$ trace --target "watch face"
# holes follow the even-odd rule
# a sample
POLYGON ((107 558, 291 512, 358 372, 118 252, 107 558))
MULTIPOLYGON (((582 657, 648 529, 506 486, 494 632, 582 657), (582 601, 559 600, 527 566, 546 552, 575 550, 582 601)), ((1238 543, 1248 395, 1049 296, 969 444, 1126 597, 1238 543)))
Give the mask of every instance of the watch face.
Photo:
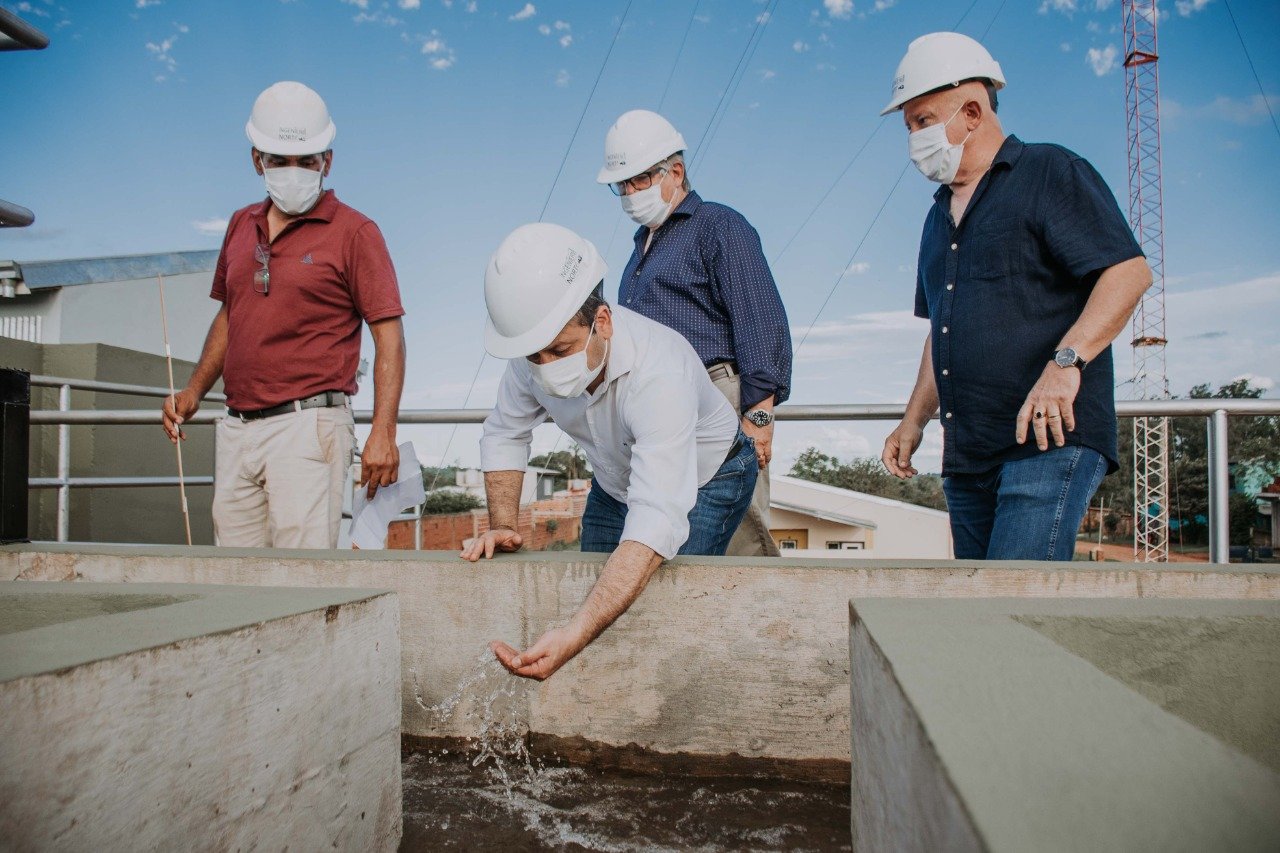
POLYGON ((1066 348, 1055 353, 1055 362, 1061 367, 1069 367, 1074 365, 1078 358, 1074 350, 1070 348, 1066 348))
POLYGON ((754 410, 748 414, 748 419, 757 426, 762 427, 766 426, 770 423, 772 419, 768 413, 762 410, 754 410))

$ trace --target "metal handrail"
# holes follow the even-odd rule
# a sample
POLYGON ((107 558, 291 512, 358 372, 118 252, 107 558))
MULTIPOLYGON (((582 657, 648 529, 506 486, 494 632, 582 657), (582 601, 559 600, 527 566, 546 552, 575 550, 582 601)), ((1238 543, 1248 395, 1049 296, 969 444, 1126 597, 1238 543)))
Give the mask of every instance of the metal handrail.
MULTIPOLYGON (((59 411, 31 411, 30 424, 59 426, 58 478, 32 478, 30 488, 58 488, 58 541, 67 541, 70 487, 113 487, 177 485, 177 477, 71 478, 69 471, 69 427, 73 425, 160 425, 160 409, 70 411, 70 391, 74 389, 160 398, 170 396, 167 388, 47 376, 31 376, 32 386, 59 388, 59 411)), ((1217 564, 1229 562, 1228 515, 1228 417, 1233 416, 1280 416, 1280 399, 1195 398, 1189 399, 1116 401, 1118 417, 1202 417, 1208 420, 1210 559, 1217 564)), ((803 422, 840 421, 880 421, 901 419, 905 414, 906 404, 873 404, 781 405, 776 412, 777 420, 803 422)), ((420 409, 400 411, 397 425, 436 425, 481 424, 489 414, 489 409, 420 409)), ((191 425, 215 424, 228 415, 223 411, 203 409, 186 420, 191 425)), ((371 424, 372 410, 358 410, 353 413, 357 424, 371 424)), ((187 485, 213 485, 213 477, 187 477, 187 485)), ((209 394, 204 402, 226 402, 223 394, 209 394)))

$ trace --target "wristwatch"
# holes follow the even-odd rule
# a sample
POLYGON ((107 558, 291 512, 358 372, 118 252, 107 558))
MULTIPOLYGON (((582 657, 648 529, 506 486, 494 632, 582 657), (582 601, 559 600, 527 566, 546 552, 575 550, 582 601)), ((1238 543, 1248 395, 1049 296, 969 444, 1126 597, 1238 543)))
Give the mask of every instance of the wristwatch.
POLYGON ((1087 362, 1080 357, 1073 348, 1067 347, 1055 352, 1053 361, 1060 367, 1063 368, 1075 367, 1083 371, 1087 362))
POLYGON ((770 412, 764 409, 752 409, 742 416, 756 426, 761 428, 769 426, 774 421, 774 415, 770 412))

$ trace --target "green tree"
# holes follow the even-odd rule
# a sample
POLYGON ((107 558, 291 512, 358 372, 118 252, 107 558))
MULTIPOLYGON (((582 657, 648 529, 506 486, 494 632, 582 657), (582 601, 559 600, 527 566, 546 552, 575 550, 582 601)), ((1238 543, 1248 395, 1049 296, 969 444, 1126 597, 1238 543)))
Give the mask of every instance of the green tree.
POLYGON ((545 468, 559 472, 555 480, 555 485, 557 489, 567 488, 567 481, 571 479, 591 479, 592 471, 588 461, 578 445, 574 444, 569 450, 558 451, 533 457, 530 461, 530 466, 545 468))
POLYGON ((422 510, 424 515, 441 514, 449 514, 469 511, 484 506, 484 502, 475 496, 464 492, 438 490, 427 494, 422 510))
POLYGON ((947 510, 939 475, 923 474, 908 480, 900 480, 887 471, 879 459, 869 458, 855 458, 846 462, 811 447, 800 454, 791 470, 790 475, 814 482, 902 501, 934 509, 947 510))
MULTIPOLYGON (((1170 418, 1170 517, 1174 528, 1171 532, 1174 543, 1204 544, 1208 536, 1208 481, 1209 476, 1207 426, 1204 418, 1170 418)), ((1232 490, 1251 499, 1280 472, 1280 417, 1233 417, 1228 422, 1228 454, 1232 470, 1232 490)), ((1133 429, 1131 421, 1125 420, 1119 424, 1119 471, 1105 479, 1094 502, 1104 498, 1107 506, 1130 513, 1134 506, 1133 463, 1133 429)), ((1213 390, 1206 384, 1195 385, 1187 396, 1192 399, 1248 399, 1261 397, 1263 390, 1252 386, 1247 379, 1239 379, 1213 390)), ((1236 501, 1232 503, 1233 527, 1237 515, 1249 515, 1248 524, 1254 520, 1243 502, 1236 501)))

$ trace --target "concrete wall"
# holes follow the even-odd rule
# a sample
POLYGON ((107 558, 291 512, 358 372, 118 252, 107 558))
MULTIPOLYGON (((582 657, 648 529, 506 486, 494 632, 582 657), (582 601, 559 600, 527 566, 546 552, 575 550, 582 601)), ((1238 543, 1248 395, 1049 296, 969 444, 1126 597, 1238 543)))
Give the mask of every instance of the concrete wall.
POLYGON ((1280 777, 1270 745, 1280 727, 1275 686, 1280 675, 1280 603, 1195 600, 862 600, 850 602, 853 724, 852 823, 855 850, 1130 851, 1280 850, 1280 777), (1151 696, 1154 681, 1165 690, 1151 696))
MULTIPOLYGON (((847 601, 853 597, 1183 597, 1280 599, 1280 573, 1259 565, 1203 571, 1191 565, 1041 564, 819 560, 780 561, 737 558, 678 558, 661 568, 636 604, 592 646, 548 682, 528 686, 526 716, 534 732, 621 746, 634 744, 656 752, 847 762, 850 755, 847 601)), ((423 736, 465 736, 477 733, 465 710, 442 720, 414 702, 415 686, 428 707, 449 696, 484 656, 488 641, 499 638, 518 645, 531 643, 547 626, 570 618, 597 577, 604 557, 570 552, 507 555, 474 565, 443 552, 277 552, 203 548, 9 546, 0 549, 0 577, 51 580, 216 583, 274 586, 358 586, 397 590, 401 608, 405 733, 423 736)))
MULTIPOLYGON (((184 543, 185 535, 177 487, 148 487, 144 488, 72 489, 70 505, 70 540, 90 542, 184 543)), ((168 385, 166 361, 158 356, 97 344, 38 345, 0 337, 0 364, 47 375, 164 387, 168 385)), ((158 425, 71 426, 71 476, 176 476, 176 453, 158 425)), ((192 476, 210 476, 214 465, 214 426, 189 426, 183 449, 185 473, 192 476)), ((58 427, 46 426, 31 429, 31 477, 57 477, 58 427)), ((159 412, 161 399, 82 391, 71 392, 72 409, 142 409, 159 412)), ((30 539, 56 540, 56 489, 30 491, 30 539)), ((212 486, 187 488, 193 539, 197 544, 213 544, 211 513, 212 486)), ((57 410, 58 389, 33 389, 33 409, 57 410)), ((195 364, 174 360, 176 386, 183 387, 195 364)))
POLYGON ((329 849, 357 851, 397 849, 401 827, 398 615, 394 596, 370 590, 279 590, 197 586, 3 583, 0 598, 24 599, 8 612, 44 611, 46 625, 0 634, 0 847, 18 851, 329 849), (82 599, 96 599, 109 613, 95 616, 82 599))

